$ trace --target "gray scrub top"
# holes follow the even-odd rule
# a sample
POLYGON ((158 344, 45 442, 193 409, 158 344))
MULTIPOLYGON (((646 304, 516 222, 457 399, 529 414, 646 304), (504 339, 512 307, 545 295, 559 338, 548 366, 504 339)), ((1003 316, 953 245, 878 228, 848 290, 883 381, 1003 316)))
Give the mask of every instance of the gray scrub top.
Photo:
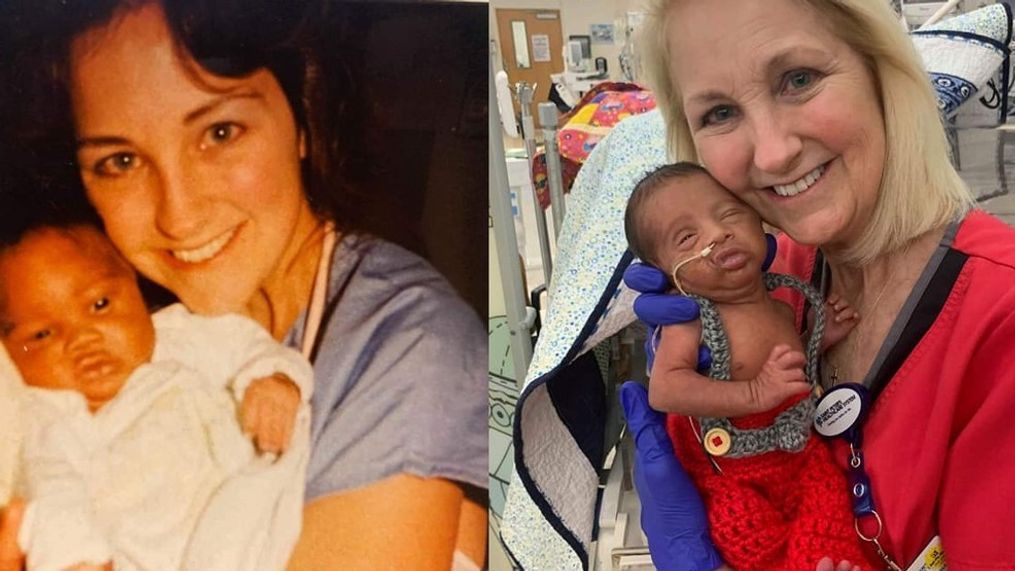
MULTIPOLYGON (((426 477, 441 477, 483 488, 487 487, 486 335, 476 314, 425 260, 393 244, 368 236, 352 235, 341 238, 333 254, 327 298, 314 359, 315 385, 312 399, 311 452, 307 476, 306 500, 372 483, 401 472, 426 477)), ((297 346, 303 334, 305 316, 300 318, 286 338, 286 345, 297 346)))

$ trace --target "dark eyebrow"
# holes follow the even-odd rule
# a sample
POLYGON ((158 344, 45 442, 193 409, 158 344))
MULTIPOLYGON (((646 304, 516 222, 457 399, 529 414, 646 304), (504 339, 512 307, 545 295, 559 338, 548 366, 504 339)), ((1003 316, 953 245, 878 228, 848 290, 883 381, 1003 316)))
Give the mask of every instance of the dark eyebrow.
MULTIPOLYGON (((250 99, 263 101, 263 94, 256 91, 240 91, 242 92, 226 93, 189 112, 184 116, 183 123, 189 125, 218 108, 232 101, 250 99)), ((127 145, 131 142, 127 138, 118 136, 95 136, 78 138, 77 143, 77 149, 93 146, 106 146, 127 145)))
POLYGON ((251 99, 264 100, 263 94, 257 91, 242 91, 225 94, 186 114, 184 118, 184 124, 190 124, 225 104, 235 100, 251 99))
POLYGON ((99 136, 97 137, 85 137, 77 139, 76 147, 80 150, 81 148, 96 146, 94 147, 124 145, 128 144, 128 140, 126 138, 114 136, 99 136))

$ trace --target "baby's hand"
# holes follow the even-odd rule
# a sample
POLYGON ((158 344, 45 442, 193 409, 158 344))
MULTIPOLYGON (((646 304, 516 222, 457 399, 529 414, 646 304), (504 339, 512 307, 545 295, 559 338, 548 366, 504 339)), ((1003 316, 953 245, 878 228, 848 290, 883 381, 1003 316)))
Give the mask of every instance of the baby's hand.
POLYGON ((846 301, 836 294, 831 294, 827 300, 826 319, 824 333, 821 345, 822 349, 826 349, 844 339, 856 325, 860 315, 846 301))
POLYGON ((240 411, 240 420, 242 431, 251 437, 259 452, 281 454, 288 448, 294 427, 296 415, 300 401, 300 390, 292 380, 279 372, 272 376, 256 379, 250 383, 245 392, 240 411))
POLYGON ((748 390, 749 407, 755 412, 767 411, 777 406, 792 396, 810 391, 811 387, 807 381, 803 369, 805 362, 805 356, 801 352, 792 350, 788 345, 777 345, 772 350, 767 360, 756 377, 745 384, 748 390))
POLYGON ((0 571, 20 571, 24 568, 25 556, 18 543, 17 539, 24 515, 26 505, 24 501, 18 498, 12 498, 6 506, 0 506, 0 571))
POLYGON ((830 557, 824 557, 817 563, 816 571, 861 571, 861 567, 858 565, 853 565, 850 561, 844 560, 835 565, 830 557))

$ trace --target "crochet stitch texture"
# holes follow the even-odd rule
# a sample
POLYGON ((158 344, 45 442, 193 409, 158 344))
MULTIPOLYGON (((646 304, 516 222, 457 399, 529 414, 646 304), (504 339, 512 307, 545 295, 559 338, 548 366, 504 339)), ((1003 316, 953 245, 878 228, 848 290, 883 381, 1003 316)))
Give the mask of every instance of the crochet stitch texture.
MULTIPOLYGON (((813 571, 821 558, 830 557, 836 562, 846 559, 866 570, 871 568, 855 532, 845 476, 833 460, 829 447, 810 428, 813 415, 814 400, 809 395, 788 401, 772 411, 735 419, 701 419, 701 429, 694 427, 699 421, 685 416, 669 415, 667 425, 676 453, 700 491, 708 514, 711 536, 724 561, 739 571, 813 571), (714 425, 730 430, 732 441, 730 452, 716 460, 722 472, 717 472, 698 437, 714 425)), ((731 358, 728 339, 714 304, 700 298, 703 343, 712 351, 713 361, 709 377, 728 381, 731 358)), ((815 327, 807 348, 806 376, 814 382, 817 377, 817 361, 825 319, 822 299, 813 288, 790 276, 764 274, 767 289, 786 286, 801 290, 815 309, 815 327)))

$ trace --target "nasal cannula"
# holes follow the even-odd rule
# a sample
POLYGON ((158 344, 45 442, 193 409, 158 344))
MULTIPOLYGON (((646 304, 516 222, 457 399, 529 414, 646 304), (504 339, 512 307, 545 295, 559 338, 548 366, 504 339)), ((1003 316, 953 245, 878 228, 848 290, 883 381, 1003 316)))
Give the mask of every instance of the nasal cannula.
POLYGON ((678 276, 678 272, 682 266, 700 258, 704 258, 709 256, 716 245, 716 242, 712 242, 696 254, 677 263, 673 268, 671 272, 671 277, 675 285, 682 295, 687 295, 687 292, 683 289, 678 276))

